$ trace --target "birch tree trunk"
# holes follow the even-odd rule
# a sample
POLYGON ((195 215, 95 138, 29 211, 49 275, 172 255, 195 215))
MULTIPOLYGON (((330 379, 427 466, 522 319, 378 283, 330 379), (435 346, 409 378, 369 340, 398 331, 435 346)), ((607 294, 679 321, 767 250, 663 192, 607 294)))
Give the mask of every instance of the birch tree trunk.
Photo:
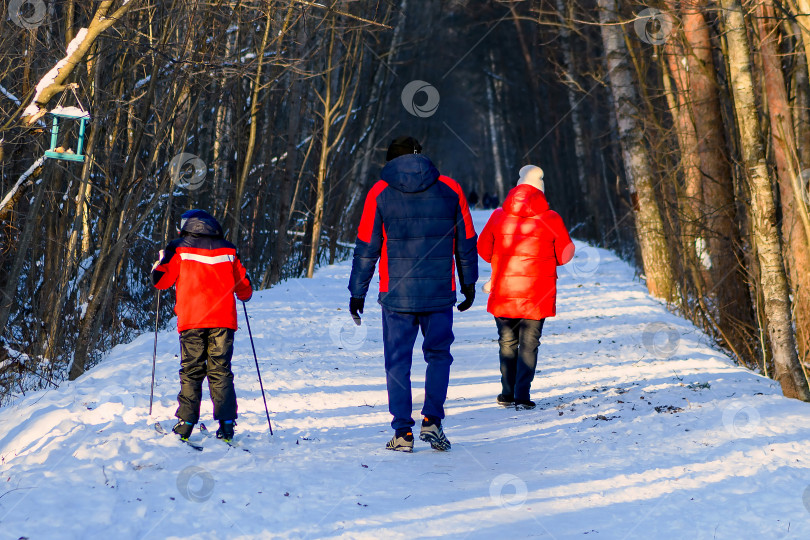
MULTIPOLYGON (((498 194, 499 200, 503 201, 507 192, 505 184, 503 168, 503 161, 499 141, 497 123, 495 113, 495 108, 493 87, 494 81, 486 80, 487 115, 490 138, 490 143, 495 176, 495 182, 498 189, 498 194)), ((494 59, 490 50, 489 60, 490 60, 490 68, 494 67, 494 59)))
POLYGON ((754 92, 754 86, 750 65, 749 42, 742 10, 739 0, 721 0, 721 14, 725 32, 732 94, 738 127, 739 142, 750 198, 749 208, 752 225, 752 241, 756 244, 757 256, 761 274, 764 309, 775 369, 774 378, 780 383, 784 396, 810 401, 810 391, 797 355, 795 338, 792 326, 789 292, 782 254, 779 230, 776 223, 776 210, 771 181, 768 171, 754 92))
POLYGON ((804 209, 802 198, 794 193, 793 180, 800 174, 801 166, 797 160, 795 137, 784 75, 782 71, 778 45, 779 35, 776 14, 771 0, 763 0, 757 7, 757 27, 760 39, 760 50, 763 72, 763 84, 767 98, 771 140, 778 178, 782 216, 781 229, 786 246, 785 255, 793 299, 793 310, 800 361, 804 364, 808 359, 810 344, 810 249, 808 245, 806 232, 801 220, 801 214, 804 209))
POLYGON ((636 221, 636 236, 639 244, 648 289, 651 294, 668 302, 674 301, 675 287, 669 250, 667 245, 663 221, 655 191, 655 179, 650 156, 643 137, 642 128, 637 119, 639 115, 637 104, 639 100, 628 59, 628 52, 622 27, 618 23, 615 0, 598 0, 600 27, 605 52, 610 89, 613 95, 613 102, 625 171, 636 221))

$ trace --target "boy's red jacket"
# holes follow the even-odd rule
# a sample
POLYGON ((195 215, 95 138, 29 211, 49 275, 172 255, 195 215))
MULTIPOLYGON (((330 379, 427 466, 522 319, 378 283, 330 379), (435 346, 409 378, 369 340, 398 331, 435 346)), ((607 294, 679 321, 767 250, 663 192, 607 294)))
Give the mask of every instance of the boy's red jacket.
POLYGON ((235 246, 223 238, 222 229, 214 217, 202 211, 194 211, 183 215, 185 219, 181 231, 181 237, 172 241, 152 270, 152 282, 159 289, 167 289, 176 283, 176 299, 175 312, 178 317, 178 332, 194 328, 224 328, 237 329, 237 317, 234 293, 242 301, 250 300, 253 291, 245 269, 237 256, 235 246))
POLYGON ((574 256, 574 246, 559 214, 549 209, 544 193, 531 185, 525 184, 512 188, 502 207, 494 211, 479 237, 477 245, 480 256, 492 265, 491 289, 487 310, 496 317, 533 319, 538 320, 556 315, 556 267, 568 263, 574 256))

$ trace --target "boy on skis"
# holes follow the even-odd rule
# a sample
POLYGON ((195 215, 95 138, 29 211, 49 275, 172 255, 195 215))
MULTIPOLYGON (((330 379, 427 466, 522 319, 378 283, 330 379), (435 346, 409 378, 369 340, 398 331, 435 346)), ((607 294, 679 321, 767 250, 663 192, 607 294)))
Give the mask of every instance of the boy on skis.
POLYGON ((233 437, 237 408, 231 365, 234 331, 238 328, 234 292, 241 301, 249 301, 253 291, 245 269, 237 256, 235 246, 224 239, 221 226, 213 216, 202 210, 189 210, 181 216, 180 237, 169 243, 152 269, 152 282, 157 289, 167 289, 176 283, 176 299, 175 312, 178 317, 178 331, 180 335, 181 357, 179 405, 175 415, 179 420, 172 430, 186 441, 199 419, 203 380, 208 377, 209 389, 214 408, 214 418, 220 425, 216 437, 229 442, 233 437))

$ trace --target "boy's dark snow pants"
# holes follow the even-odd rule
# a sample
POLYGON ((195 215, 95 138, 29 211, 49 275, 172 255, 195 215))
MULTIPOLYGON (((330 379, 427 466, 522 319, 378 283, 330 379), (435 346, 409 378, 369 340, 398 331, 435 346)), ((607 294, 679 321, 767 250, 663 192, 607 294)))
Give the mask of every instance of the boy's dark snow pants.
POLYGON ((175 417, 195 424, 199 421, 203 379, 208 376, 209 389, 214 408, 214 420, 233 420, 237 418, 237 405, 231 366, 234 330, 227 328, 187 329, 180 334, 181 352, 181 367, 180 372, 181 390, 178 396, 179 405, 175 417))

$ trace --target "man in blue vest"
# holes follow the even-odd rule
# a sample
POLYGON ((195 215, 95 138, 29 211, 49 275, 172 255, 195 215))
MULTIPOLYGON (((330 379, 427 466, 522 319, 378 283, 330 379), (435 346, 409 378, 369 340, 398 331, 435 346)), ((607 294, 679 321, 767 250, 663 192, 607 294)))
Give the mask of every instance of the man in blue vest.
POLYGON ((473 304, 478 275, 476 243, 477 237, 463 190, 455 180, 440 174, 429 158, 423 155, 418 141, 410 136, 394 139, 388 150, 387 162, 378 181, 367 196, 358 232, 349 287, 351 295, 350 312, 358 325, 371 278, 379 259, 380 291, 378 300, 382 307, 385 364, 388 394, 394 435, 385 448, 412 453, 414 443, 410 376, 414 343, 420 328, 424 338, 423 351, 427 364, 420 439, 429 443, 436 450, 447 451, 451 446, 441 427, 452 359, 450 347, 454 339, 452 307, 456 304, 456 271, 465 300, 457 307, 463 312, 473 304))

